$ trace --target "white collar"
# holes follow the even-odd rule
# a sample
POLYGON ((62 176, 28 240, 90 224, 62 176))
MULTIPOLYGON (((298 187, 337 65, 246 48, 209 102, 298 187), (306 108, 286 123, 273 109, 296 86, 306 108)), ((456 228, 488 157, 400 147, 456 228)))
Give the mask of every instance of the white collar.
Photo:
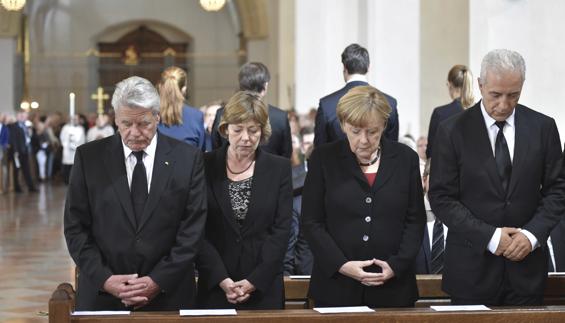
MULTIPOLYGON (((484 106, 483 100, 481 100, 481 111, 487 127, 490 127, 495 124, 496 120, 491 117, 486 111, 485 107, 484 106)), ((511 115, 505 120, 507 124, 513 128, 515 128, 514 123, 515 125, 515 112, 516 110, 515 107, 511 115)))
MULTIPOLYGON (((156 149, 157 143, 157 139, 158 133, 156 132, 152 139, 150 143, 144 150, 145 154, 149 156, 155 156, 156 149)), ((125 144, 122 139, 122 144, 124 152, 124 155, 126 159, 129 157, 132 152, 132 150, 128 147, 125 144)))
POLYGON ((355 81, 362 81, 368 83, 368 79, 367 79, 366 75, 360 74, 353 74, 349 75, 349 78, 346 83, 349 83, 355 81))

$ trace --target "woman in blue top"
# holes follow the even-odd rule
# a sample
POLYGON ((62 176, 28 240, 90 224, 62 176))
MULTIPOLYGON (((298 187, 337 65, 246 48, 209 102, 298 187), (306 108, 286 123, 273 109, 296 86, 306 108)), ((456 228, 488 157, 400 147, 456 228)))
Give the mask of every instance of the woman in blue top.
POLYGON ((205 134, 203 116, 202 112, 192 107, 188 106, 185 102, 185 98, 187 86, 187 74, 183 69, 173 66, 166 69, 161 75, 161 79, 158 87, 160 96, 161 107, 160 108, 160 116, 161 120, 158 129, 160 133, 180 140, 197 147, 204 151, 205 147, 205 134))

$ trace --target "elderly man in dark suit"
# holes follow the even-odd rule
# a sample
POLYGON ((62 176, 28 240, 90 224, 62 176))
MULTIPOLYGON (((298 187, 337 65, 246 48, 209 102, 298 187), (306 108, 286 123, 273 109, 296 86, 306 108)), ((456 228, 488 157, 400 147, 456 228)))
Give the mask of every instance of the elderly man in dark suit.
MULTIPOLYGON (((322 144, 332 142, 346 138, 345 134, 341 128, 336 114, 336 110, 338 102, 351 88, 358 86, 366 86, 368 83, 366 75, 368 71, 370 63, 369 55, 367 50, 358 44, 351 44, 345 48, 341 56, 343 67, 343 75, 346 85, 339 90, 320 99, 319 106, 316 114, 315 129, 315 139, 314 144, 316 147, 322 144)), ((385 97, 388 103, 391 108, 391 112, 383 136, 389 140, 398 141, 399 131, 399 122, 396 99, 389 95, 381 92, 385 97)))
MULTIPOLYGON (((269 122, 271 127, 272 133, 268 141, 260 146, 263 150, 273 154, 289 158, 292 153, 292 144, 290 126, 287 113, 276 107, 269 104, 268 108, 269 122)), ((270 79, 270 74, 268 69, 264 64, 257 62, 250 62, 243 65, 240 69, 238 77, 240 91, 248 91, 256 93, 263 99, 267 92, 270 79)), ((227 145, 228 141, 218 133, 218 127, 225 108, 221 108, 217 110, 212 129, 212 143, 214 149, 227 145)))
POLYGON ((432 154, 430 200, 433 212, 449 227, 446 245, 443 276, 443 288, 451 297, 453 304, 521 305, 542 305, 548 262, 547 238, 563 212, 562 191, 555 188, 562 151, 555 120, 518 103, 525 78, 525 62, 519 53, 508 50, 493 50, 483 58, 479 83, 482 100, 474 106, 439 124, 432 154))
POLYGON ((76 303, 76 310, 122 310, 128 308, 146 310, 176 310, 193 306, 195 295, 193 263, 203 233, 206 217, 206 191, 202 154, 198 149, 156 132, 159 119, 159 95, 149 81, 135 76, 118 83, 112 99, 119 133, 113 136, 88 143, 79 147, 76 153, 66 200, 64 219, 65 236, 70 254, 80 270, 76 303))

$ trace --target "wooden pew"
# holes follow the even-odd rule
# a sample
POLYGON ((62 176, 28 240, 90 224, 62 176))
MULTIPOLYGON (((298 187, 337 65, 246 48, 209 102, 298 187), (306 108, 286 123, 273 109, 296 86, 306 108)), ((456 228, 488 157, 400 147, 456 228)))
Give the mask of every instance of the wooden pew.
MULTIPOLYGON (((441 290, 441 275, 417 275, 417 283, 420 297, 416 304, 416 307, 428 307, 432 305, 444 305, 449 304, 450 300, 448 295, 441 290)), ((309 279, 302 279, 296 280, 285 277, 285 296, 287 308, 311 308, 314 304, 307 296, 309 279)), ((550 276, 547 281, 547 285, 544 296, 544 305, 565 305, 565 276, 550 276)))
POLYGON ((178 312, 135 312, 128 316, 82 316, 70 315, 74 297, 74 292, 68 285, 62 284, 53 294, 49 303, 49 323, 92 323, 119 322, 148 323, 159 322, 170 323, 181 322, 202 323, 215 322, 274 323, 347 322, 357 323, 380 322, 391 322, 406 323, 423 321, 443 323, 452 322, 464 323, 519 322, 565 322, 565 306, 516 307, 512 308, 495 308, 491 311, 477 312, 436 312, 428 308, 386 309, 378 309, 373 313, 347 314, 335 314, 331 315, 321 314, 309 309, 295 310, 249 311, 239 311, 237 316, 180 317, 178 312))
MULTIPOLYGON (((442 291, 441 286, 441 275, 417 275, 417 282, 419 293, 419 299, 416 303, 415 307, 428 307, 432 305, 441 305, 450 304, 449 296, 442 291)), ((291 279, 285 276, 284 280, 285 292, 285 309, 308 309, 314 306, 313 301, 307 297, 309 283, 309 279, 291 279)), ((549 276, 544 296, 544 305, 565 305, 565 276, 549 276)), ((75 270, 75 289, 77 285, 79 272, 77 267, 75 270)), ((67 290, 73 287, 69 284, 62 284, 67 290)))

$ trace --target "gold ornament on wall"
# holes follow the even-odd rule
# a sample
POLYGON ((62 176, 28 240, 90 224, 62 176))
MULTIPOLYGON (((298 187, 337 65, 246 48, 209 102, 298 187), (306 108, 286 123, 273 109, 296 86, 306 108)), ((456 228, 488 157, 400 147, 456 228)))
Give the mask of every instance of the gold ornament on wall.
POLYGON ((1 0, 1 3, 4 8, 9 11, 17 11, 21 10, 24 6, 26 2, 26 0, 1 0))
POLYGON ((221 9, 222 9, 226 2, 226 0, 201 0, 199 1, 202 8, 207 11, 218 11, 221 9))
POLYGON ((134 65, 138 65, 139 63, 139 56, 134 46, 130 45, 125 51, 124 54, 124 58, 123 60, 125 65, 133 66, 134 65))

